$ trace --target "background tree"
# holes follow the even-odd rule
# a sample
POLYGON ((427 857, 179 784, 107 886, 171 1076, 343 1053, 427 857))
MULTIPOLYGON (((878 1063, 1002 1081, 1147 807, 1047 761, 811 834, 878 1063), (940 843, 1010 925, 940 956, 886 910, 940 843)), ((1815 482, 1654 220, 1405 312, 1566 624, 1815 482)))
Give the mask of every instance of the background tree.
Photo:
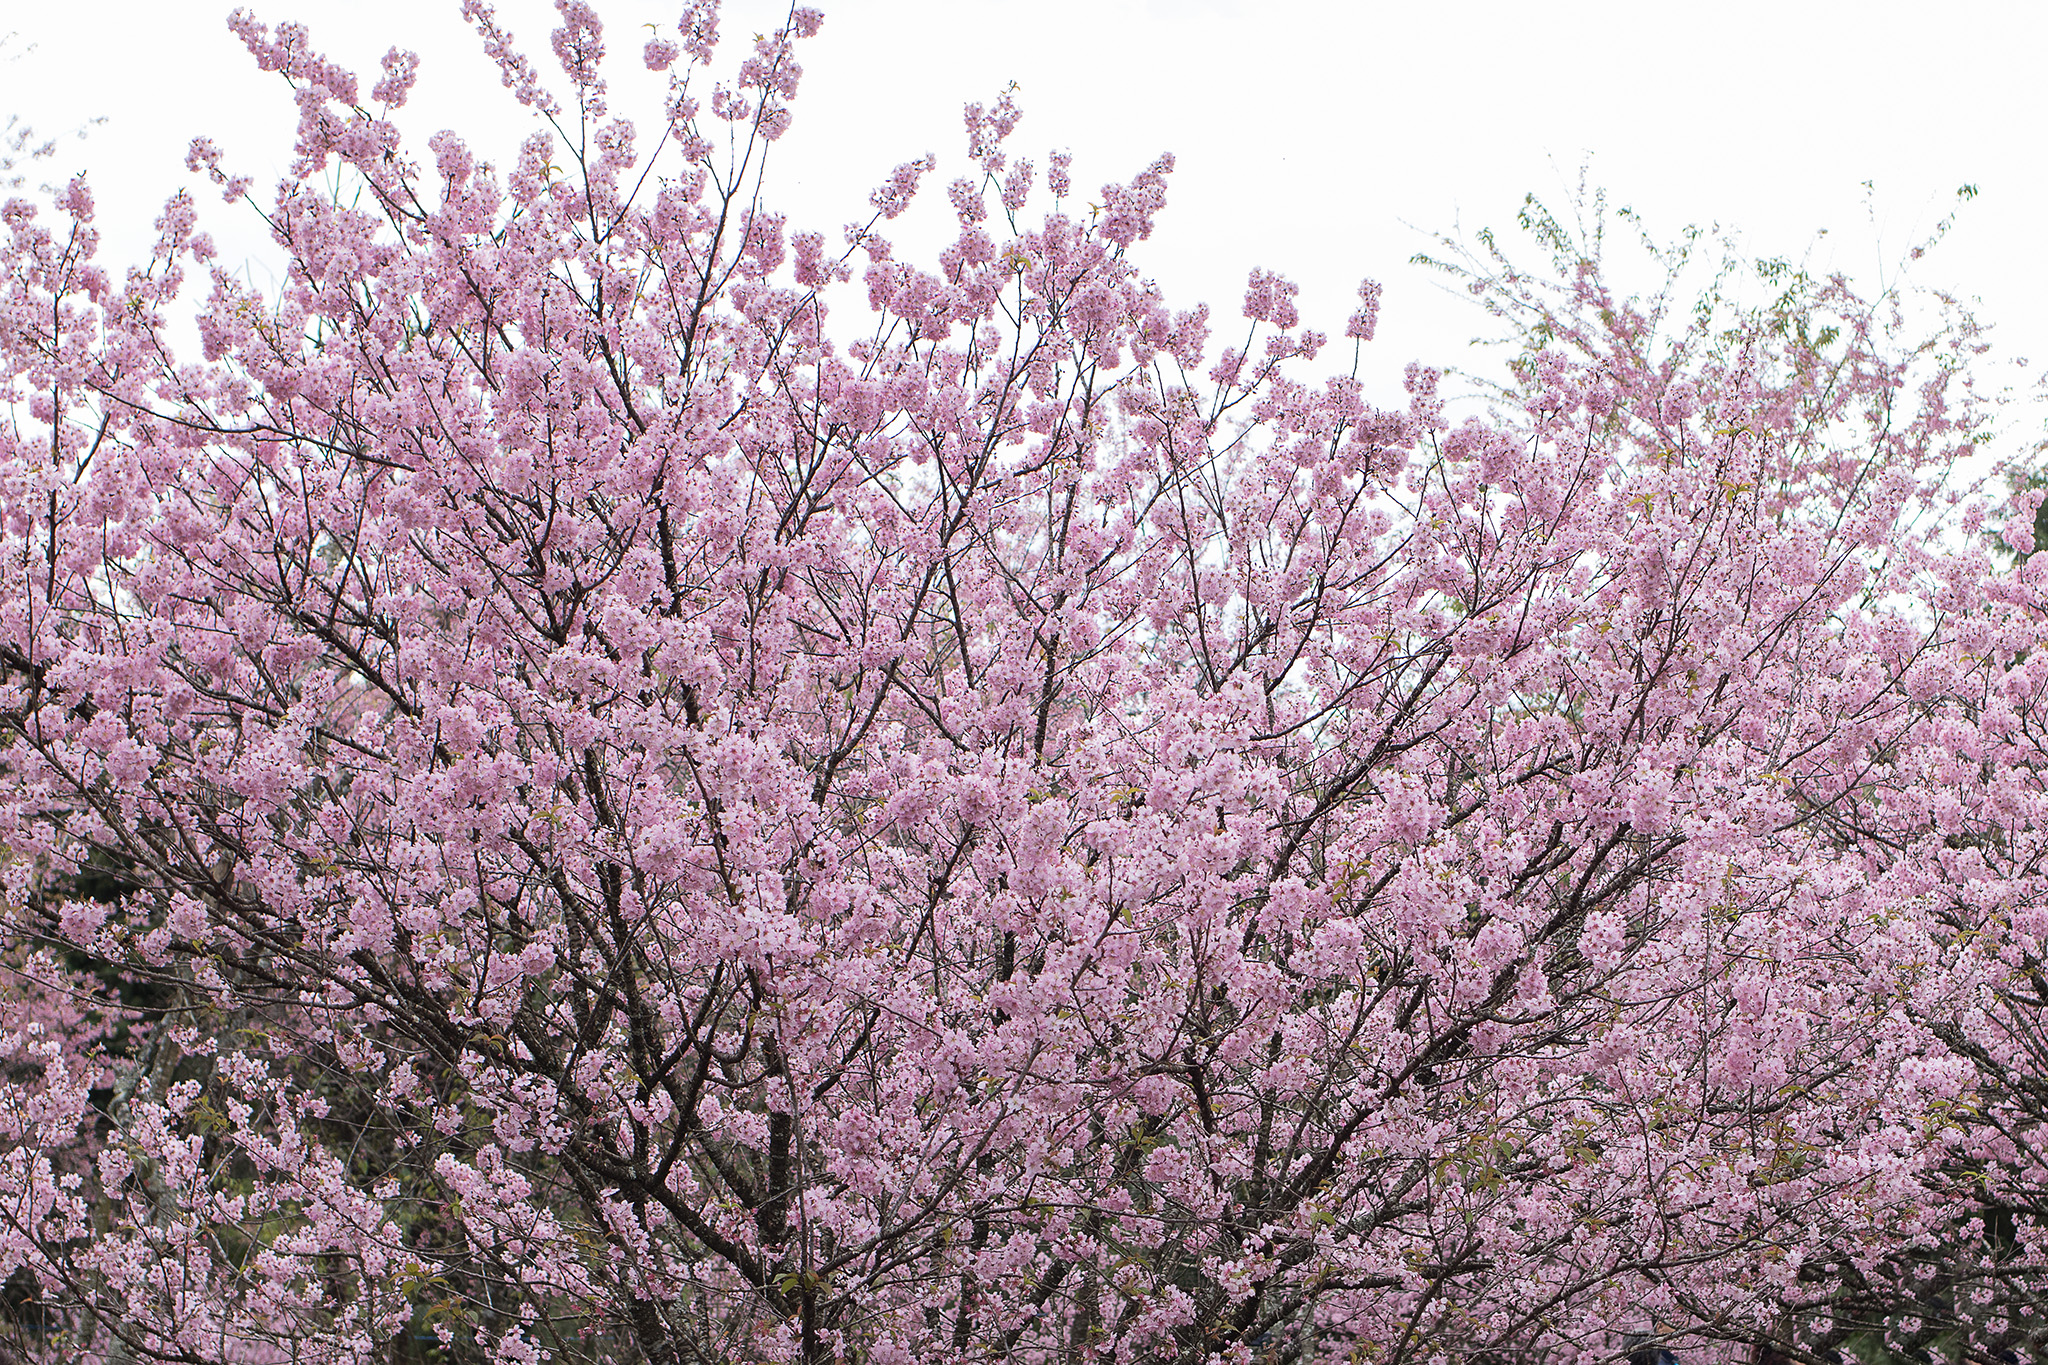
MULTIPOLYGON (((1081 210, 1055 154, 1042 178, 1007 143, 1021 116, 1009 98, 967 110, 968 170, 948 191, 958 233, 930 271, 900 258, 882 234, 935 166, 908 162, 831 247, 763 204, 767 147, 788 127, 806 8, 756 40, 727 83, 701 88, 717 39, 715 5, 639 55, 673 74, 662 125, 646 153, 608 108, 598 16, 564 0, 557 95, 479 3, 468 8, 508 87, 545 125, 501 172, 448 132, 407 153, 395 123, 417 63, 394 50, 367 95, 296 27, 233 20, 256 60, 293 86, 299 161, 265 212, 291 266, 275 298, 216 268, 181 196, 166 207, 153 259, 116 280, 93 261, 92 197, 74 181, 53 215, 7 207, 0 377, 0 817, 10 929, 158 993, 147 1011, 52 955, 25 961, 24 989, 83 1005, 8 1024, 0 1268, 35 1291, 15 1348, 48 1360, 923 1360, 1609 1358, 1641 1346, 1640 1322, 1683 1351, 1767 1343, 1823 1359, 1856 1308, 1917 1284, 1922 1250, 1954 1238, 1963 1178, 2020 1188, 2033 1118, 1983 1078, 2025 1061, 2027 867, 1993 862, 1970 822, 2005 820, 1998 856, 2020 858, 2039 579, 1950 550, 1919 510, 1980 428, 1965 324, 1901 351, 1892 301, 1814 285, 1664 358, 1596 257, 1562 260, 1555 292, 1524 276, 1474 278, 1497 306, 1550 308, 1495 413, 1453 425, 1438 373, 1414 366, 1399 410, 1369 404, 1352 374, 1304 378, 1330 339, 1302 326, 1292 285, 1254 270, 1220 353, 1207 311, 1172 312, 1139 270, 1139 247, 1163 207, 1170 157, 1081 210), (189 270, 209 274, 192 358, 167 335, 189 270), (75 894, 80 873, 113 869, 110 902, 75 894)), ((209 143, 191 156, 233 201, 249 196, 209 143)), ((2025 1209, 1984 1234, 2038 1255, 2025 1209)), ((1348 349, 1371 342, 1377 289, 1362 286, 1348 349)))

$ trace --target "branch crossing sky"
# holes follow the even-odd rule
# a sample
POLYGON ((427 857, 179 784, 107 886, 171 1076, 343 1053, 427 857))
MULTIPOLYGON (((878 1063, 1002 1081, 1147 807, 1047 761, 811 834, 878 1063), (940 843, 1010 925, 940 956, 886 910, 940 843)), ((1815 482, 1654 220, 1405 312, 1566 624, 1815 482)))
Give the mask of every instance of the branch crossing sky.
MULTIPOLYGON (((2000 351, 2048 361, 2048 187, 2039 152, 2048 94, 2035 68, 2048 43, 2048 6, 1961 0, 1933 9, 1896 0, 1727 0, 1713 5, 1632 0, 1394 4, 1379 0, 840 0, 805 51, 806 79, 772 187, 793 225, 836 233, 895 164, 931 150, 941 157, 924 215, 895 225, 910 248, 946 230, 943 185, 964 168, 959 107, 1017 82, 1026 120, 1014 144, 1031 153, 1071 146, 1080 199, 1106 180, 1128 180, 1164 149, 1178 156, 1166 211, 1144 257, 1176 307, 1206 299, 1220 320, 1233 316, 1253 265, 1299 280, 1305 321, 1339 333, 1360 276, 1384 280, 1387 300, 1368 390, 1391 404, 1408 359, 1489 370, 1465 345, 1488 321, 1409 259, 1439 232, 1493 227, 1508 237, 1525 191, 1562 205, 1581 168, 1664 237, 1693 221, 1738 229, 1749 255, 1788 256, 1874 284, 1975 185, 1947 242, 1916 269, 1919 281, 1979 299, 2000 351)), ((56 171, 90 168, 118 261, 139 256, 163 196, 187 183, 183 153, 193 135, 213 136, 233 167, 268 185, 288 160, 292 109, 276 77, 259 73, 227 28, 217 0, 103 0, 84 6, 0 0, 0 108, 55 134, 104 116, 84 142, 63 141, 56 171)), ((450 0, 256 0, 261 20, 307 22, 316 43, 369 79, 393 42, 420 51, 425 67, 404 121, 416 149, 439 127, 457 127, 485 153, 507 150, 529 129, 450 0)), ((672 31, 680 0, 613 0, 603 6, 618 111, 646 115, 657 90, 637 61, 649 24, 672 31)), ((556 15, 543 0, 506 0, 500 17, 541 65, 556 15)), ((259 225, 210 202, 202 213, 231 260, 265 249, 259 225)), ((770 26, 781 7, 748 0, 726 5, 727 44, 770 26)), ((2014 435, 2039 431, 2038 417, 2014 415, 2014 435)))

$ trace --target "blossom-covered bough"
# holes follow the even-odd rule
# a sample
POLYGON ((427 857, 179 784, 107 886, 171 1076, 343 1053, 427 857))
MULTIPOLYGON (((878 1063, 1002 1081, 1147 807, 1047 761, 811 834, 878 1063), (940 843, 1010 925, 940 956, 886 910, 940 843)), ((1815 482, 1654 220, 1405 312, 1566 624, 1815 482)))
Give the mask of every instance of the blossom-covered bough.
MULTIPOLYGON (((902 166, 842 242, 786 229, 760 184, 819 15, 799 8, 707 93, 717 9, 699 0, 642 55, 673 81, 655 146, 607 113, 598 16, 562 0, 556 95, 478 0, 465 6, 512 91, 545 125, 501 174, 444 132, 417 161, 392 124, 418 65, 395 51, 367 97, 295 27, 234 26, 298 97, 300 158, 266 215, 291 272, 273 295, 237 283, 179 197, 149 263, 117 278, 95 263, 91 195, 7 205, 0 257, 0 818, 9 978, 0 1022, 0 1261, 8 1351, 44 1361, 1235 1361, 1614 1359, 1647 1336, 1699 1360, 1765 1343, 1799 1361, 1931 1341, 1984 1360, 2035 1341, 2043 1090, 2040 566, 2004 570, 1932 529, 1933 484, 1984 425, 1966 326, 1902 351, 1894 312, 1829 281, 1663 344, 1656 321, 1585 269, 1472 277, 1534 340, 1491 416, 1452 423, 1425 367, 1397 411, 1368 404, 1353 371, 1324 379, 1286 280, 1254 271, 1238 344, 1214 351, 1207 310, 1171 311, 1137 268, 1172 160, 1075 206, 1063 155, 1039 172, 1009 149, 1018 109, 971 107, 956 238, 928 271, 881 236, 935 162, 902 166), (180 291, 198 270, 198 355, 177 349, 180 291)), ((1340 350, 1372 341, 1379 291, 1366 285, 1340 350)), ((240 201, 250 191, 204 143, 192 161, 240 201)))

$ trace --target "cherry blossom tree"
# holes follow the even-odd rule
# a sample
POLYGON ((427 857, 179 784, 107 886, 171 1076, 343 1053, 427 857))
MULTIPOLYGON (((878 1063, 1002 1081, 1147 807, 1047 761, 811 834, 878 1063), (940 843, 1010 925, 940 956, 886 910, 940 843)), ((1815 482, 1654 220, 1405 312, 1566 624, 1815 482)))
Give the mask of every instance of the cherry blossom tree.
MULTIPOLYGON (((1441 373, 1415 365, 1396 407, 1368 402, 1355 368, 1378 323, 1372 283, 1337 342, 1301 324, 1291 283, 1257 269, 1219 348, 1208 309, 1172 310, 1139 268, 1173 159, 1078 201, 1065 155, 1017 156, 1015 103, 969 106, 954 239, 926 269, 885 237, 937 161, 905 162, 840 238, 789 227, 763 189, 819 14, 799 7, 716 82, 717 9, 700 0, 638 54, 670 87, 651 138, 608 111, 599 16, 564 0, 547 81, 479 0, 464 8, 536 131, 506 168, 441 132, 416 159, 396 126, 418 62, 395 49, 367 93, 293 25, 232 24, 298 102, 298 162, 263 212, 291 270, 273 296, 221 269, 189 197, 166 205, 153 258, 118 277, 96 263, 91 191, 76 180, 51 210, 10 202, 0 288, 0 827, 12 990, 0 1019, 0 1248, 14 1352, 43 1361, 237 1361, 1612 1360, 1639 1346, 1838 1360, 1917 1310, 1979 1358, 2035 1339, 2026 1303, 2041 1245, 2038 836, 2042 567, 2001 568, 1945 532, 1942 477, 1989 421, 1965 321, 1912 345, 1899 299, 1799 277, 1773 305, 1672 314, 1611 292, 1588 241, 1536 218, 1555 270, 1474 257, 1465 278, 1530 341, 1485 415, 1448 416, 1441 373)), ((240 204, 252 188, 204 141, 191 164, 240 204)))

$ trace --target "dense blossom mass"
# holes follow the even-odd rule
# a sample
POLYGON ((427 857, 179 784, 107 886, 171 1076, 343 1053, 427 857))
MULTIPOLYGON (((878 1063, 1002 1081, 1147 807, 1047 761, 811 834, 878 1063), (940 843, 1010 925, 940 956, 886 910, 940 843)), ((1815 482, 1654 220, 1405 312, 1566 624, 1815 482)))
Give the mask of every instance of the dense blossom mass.
MULTIPOLYGON (((1767 263, 1768 302, 1671 307, 1610 292, 1595 242, 1530 209, 1554 270, 1472 256, 1465 279, 1527 342, 1484 416, 1450 417, 1441 374, 1418 365, 1389 409, 1355 377, 1379 319, 1372 283, 1336 342, 1302 324, 1291 282, 1254 270, 1238 318, 1172 309, 1139 268, 1174 162, 1076 198, 1068 158, 1022 159, 1013 101, 970 107, 952 239, 930 264, 900 258, 885 233, 942 163, 907 161, 843 235, 792 229, 761 193, 766 147, 789 127, 807 8, 722 67, 715 0, 634 51, 670 90, 651 136, 607 112, 605 28, 582 0, 562 0, 548 66, 470 0, 464 9, 537 132, 500 168, 445 131, 415 155, 395 126, 419 62, 395 50, 367 90, 292 25, 232 24, 297 98, 297 163, 263 212, 290 273, 268 293, 223 269, 188 197, 167 205, 153 257, 123 274, 98 264, 88 186, 0 210, 0 579, 0 1350, 46 1362, 1080 1362, 1614 1361, 1630 1350, 1870 1364, 1892 1350, 2029 1360, 2042 1336, 2045 844, 2048 556, 2030 559, 2033 494, 1995 543, 1941 483, 1987 422, 1966 321, 1907 345, 1914 309, 1767 263)), ((190 164, 245 205, 252 187, 203 141, 190 164)))

